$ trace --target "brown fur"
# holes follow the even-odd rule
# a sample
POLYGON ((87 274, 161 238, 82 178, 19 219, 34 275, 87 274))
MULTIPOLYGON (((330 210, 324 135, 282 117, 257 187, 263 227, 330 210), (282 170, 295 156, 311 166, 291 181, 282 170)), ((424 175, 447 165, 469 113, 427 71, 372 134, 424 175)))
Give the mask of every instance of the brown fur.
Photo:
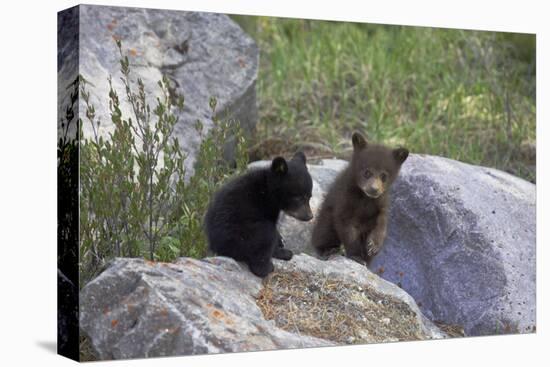
POLYGON ((356 132, 352 138, 354 150, 350 165, 340 174, 332 185, 323 203, 313 231, 312 244, 320 256, 325 257, 339 250, 341 244, 344 245, 346 256, 364 264, 368 264, 373 256, 380 250, 386 235, 387 219, 389 199, 389 188, 396 178, 402 164, 408 156, 408 151, 404 148, 392 149, 382 145, 368 143, 362 135, 356 132))

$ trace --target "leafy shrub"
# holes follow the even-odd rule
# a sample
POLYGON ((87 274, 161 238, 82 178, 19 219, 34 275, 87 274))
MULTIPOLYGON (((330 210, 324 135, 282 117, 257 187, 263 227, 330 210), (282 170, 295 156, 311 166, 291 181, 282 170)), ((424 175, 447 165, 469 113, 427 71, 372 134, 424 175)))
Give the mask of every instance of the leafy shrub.
MULTIPOLYGON (((202 226, 202 221, 209 201, 216 189, 230 177, 232 172, 222 160, 225 142, 231 137, 235 137, 236 142, 235 159, 236 172, 241 173, 246 169, 248 162, 245 138, 239 124, 230 119, 213 118, 214 126, 208 136, 204 136, 203 142, 198 153, 194 173, 185 189, 185 195, 186 199, 182 206, 183 212, 179 223, 178 238, 181 245, 181 255, 198 257, 206 255, 206 240, 202 226)), ((213 97, 210 101, 210 106, 215 117, 216 101, 213 97)), ((197 123, 196 128, 203 136, 204 132, 201 123, 197 123)))
POLYGON ((69 103, 65 106, 65 113, 59 124, 60 129, 57 147, 57 171, 58 193, 57 197, 58 211, 58 223, 57 227, 58 247, 58 268, 68 278, 73 281, 78 278, 78 269, 76 265, 78 258, 78 252, 74 244, 78 241, 78 165, 79 161, 77 131, 77 121, 74 107, 78 101, 78 88, 79 82, 76 78, 68 88, 70 91, 70 98, 69 103))
POLYGON ((81 216, 80 227, 81 237, 80 250, 81 284, 92 278, 104 265, 106 261, 115 256, 134 257, 144 257, 152 260, 169 261, 178 256, 189 256, 200 257, 206 255, 206 242, 202 228, 202 221, 211 195, 232 173, 238 173, 246 168, 245 139, 237 121, 216 118, 216 101, 213 97, 209 103, 213 114, 214 126, 207 134, 203 132, 202 123, 198 120, 196 126, 200 133, 205 135, 197 157, 194 175, 185 183, 185 154, 181 149, 177 138, 172 136, 174 127, 178 120, 174 110, 183 108, 184 96, 175 96, 170 91, 170 81, 165 77, 158 83, 161 93, 154 110, 148 105, 143 81, 137 77, 137 92, 133 91, 129 61, 122 51, 121 42, 117 41, 119 52, 124 95, 131 108, 132 117, 123 116, 119 96, 109 77, 109 107, 114 129, 106 140, 100 135, 101 121, 96 118, 85 78, 80 77, 80 93, 85 105, 86 122, 92 125, 93 135, 90 139, 80 135, 81 144, 80 177, 81 216), (232 135, 236 140, 236 170, 222 160, 224 143, 232 135))

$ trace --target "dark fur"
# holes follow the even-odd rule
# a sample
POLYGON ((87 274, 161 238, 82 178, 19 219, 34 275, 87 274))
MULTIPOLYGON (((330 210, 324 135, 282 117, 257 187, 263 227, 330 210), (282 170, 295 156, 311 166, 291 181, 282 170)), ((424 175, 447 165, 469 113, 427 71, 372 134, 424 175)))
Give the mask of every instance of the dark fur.
POLYGON ((280 157, 275 158, 269 168, 253 169, 223 186, 215 195, 209 206, 205 219, 205 227, 210 250, 216 254, 231 257, 238 261, 247 263, 252 273, 262 278, 273 271, 272 257, 290 261, 293 254, 290 250, 284 248, 281 237, 276 227, 277 221, 281 210, 298 219, 305 221, 313 219, 309 204, 312 188, 312 180, 306 166, 306 159, 303 153, 299 152, 288 162, 280 157))
POLYGON ((342 243, 347 256, 363 264, 368 264, 372 258, 380 250, 386 235, 387 219, 389 199, 389 188, 397 176, 401 166, 408 156, 408 152, 405 148, 391 149, 382 145, 369 144, 360 133, 354 133, 352 138, 354 150, 350 165, 340 174, 332 185, 323 203, 313 231, 312 244, 320 256, 325 258, 338 251, 342 243))

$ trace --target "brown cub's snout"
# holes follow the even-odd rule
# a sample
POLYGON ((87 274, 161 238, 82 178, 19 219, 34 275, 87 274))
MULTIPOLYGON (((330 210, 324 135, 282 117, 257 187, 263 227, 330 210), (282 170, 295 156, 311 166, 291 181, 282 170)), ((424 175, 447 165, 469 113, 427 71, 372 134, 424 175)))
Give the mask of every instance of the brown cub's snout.
POLYGON ((387 174, 384 172, 378 172, 367 169, 358 180, 358 185, 363 192, 369 197, 373 198, 377 198, 385 192, 385 183, 387 180, 387 174))
POLYGON ((381 179, 379 178, 371 178, 366 181, 365 186, 362 187, 363 192, 368 196, 372 198, 376 198, 383 194, 384 190, 384 186, 381 179))

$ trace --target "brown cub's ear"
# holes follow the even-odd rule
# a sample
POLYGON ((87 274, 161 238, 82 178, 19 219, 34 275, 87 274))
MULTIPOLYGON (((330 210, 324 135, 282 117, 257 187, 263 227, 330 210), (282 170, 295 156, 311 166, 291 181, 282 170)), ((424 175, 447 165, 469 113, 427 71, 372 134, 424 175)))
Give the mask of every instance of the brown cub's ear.
POLYGON ((363 135, 358 132, 354 132, 352 136, 352 141, 354 149, 355 150, 359 150, 364 149, 367 145, 368 144, 366 139, 363 135))
POLYGON ((407 158, 409 154, 409 151, 405 148, 398 148, 393 150, 393 156, 396 161, 400 164, 402 164, 407 158))
POLYGON ((293 157, 292 160, 297 160, 303 163, 304 164, 306 164, 306 157, 304 153, 300 151, 298 152, 296 152, 293 157))
POLYGON ((276 157, 272 162, 271 169, 274 173, 281 175, 285 175, 287 173, 288 169, 287 163, 284 158, 280 157, 276 157))

